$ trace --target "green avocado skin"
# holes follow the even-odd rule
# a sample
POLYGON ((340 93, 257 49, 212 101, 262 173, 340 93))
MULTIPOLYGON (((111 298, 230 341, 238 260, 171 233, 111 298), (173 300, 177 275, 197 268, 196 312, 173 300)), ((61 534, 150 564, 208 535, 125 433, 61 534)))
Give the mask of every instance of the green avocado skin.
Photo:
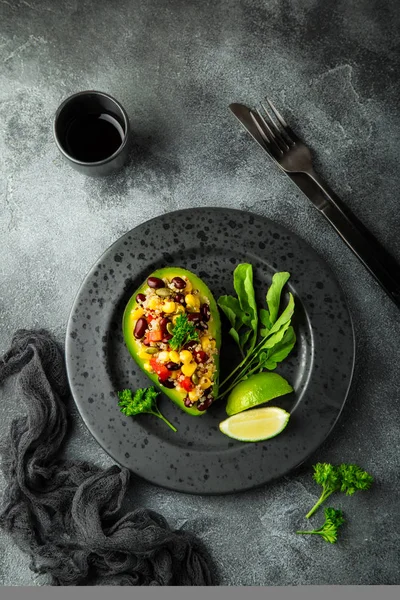
POLYGON ((144 369, 144 360, 139 357, 140 346, 133 334, 133 320, 131 314, 134 309, 137 308, 136 296, 147 288, 147 279, 152 276, 171 279, 176 276, 182 277, 183 276, 187 277, 192 284, 194 289, 199 289, 201 300, 208 299, 211 317, 208 326, 208 332, 212 338, 216 340, 216 347, 218 354, 214 355, 214 360, 216 367, 216 375, 213 387, 213 394, 215 399, 218 394, 219 372, 219 355, 221 344, 221 326, 220 317, 217 305, 212 293, 208 287, 198 276, 191 272, 179 267, 166 267, 159 269, 148 275, 146 279, 140 287, 134 292, 125 308, 122 325, 124 338, 127 347, 132 357, 138 365, 154 384, 156 386, 183 411, 193 416, 199 416, 204 415, 206 411, 199 411, 195 408, 189 408, 185 406, 183 401, 186 395, 176 390, 167 388, 160 384, 158 380, 158 376, 154 373, 150 373, 144 369))

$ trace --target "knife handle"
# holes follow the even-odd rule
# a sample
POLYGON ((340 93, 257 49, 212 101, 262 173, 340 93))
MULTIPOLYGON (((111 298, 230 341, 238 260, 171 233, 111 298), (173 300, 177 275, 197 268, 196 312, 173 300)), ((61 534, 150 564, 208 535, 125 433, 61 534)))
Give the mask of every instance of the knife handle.
POLYGON ((316 197, 310 198, 327 220, 385 291, 396 305, 400 308, 400 265, 388 252, 377 239, 361 222, 319 176, 313 170, 305 173, 314 183, 315 193, 322 192, 319 202, 316 197))

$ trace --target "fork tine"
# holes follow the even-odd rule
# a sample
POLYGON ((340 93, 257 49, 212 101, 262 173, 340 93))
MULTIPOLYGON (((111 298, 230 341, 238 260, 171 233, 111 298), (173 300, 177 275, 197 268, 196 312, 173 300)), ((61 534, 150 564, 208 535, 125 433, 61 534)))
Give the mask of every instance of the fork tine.
MULTIPOLYGON (((274 114, 276 119, 281 126, 284 132, 293 145, 295 143, 298 141, 298 137, 296 135, 276 108, 270 100, 267 97, 266 100, 274 114)), ((264 106, 264 110, 266 110, 265 108, 264 106)))
POLYGON ((258 109, 255 109, 262 123, 267 130, 269 134, 270 138, 272 138, 275 142, 282 152, 286 152, 290 148, 280 134, 273 122, 269 123, 267 121, 258 109))
POLYGON ((278 111, 269 99, 266 96, 266 100, 268 103, 276 118, 282 126, 283 128, 287 128, 289 126, 288 125, 281 114, 278 111))
POLYGON ((250 115, 260 134, 266 145, 268 152, 274 160, 278 162, 283 153, 281 149, 277 144, 273 138, 268 136, 265 132, 264 128, 260 124, 256 116, 251 110, 250 115))
POLYGON ((276 123, 277 118, 272 117, 266 106, 261 101, 261 105, 267 115, 268 115, 269 119, 273 125, 274 129, 279 133, 280 138, 288 150, 295 143, 291 138, 283 126, 281 122, 276 123))

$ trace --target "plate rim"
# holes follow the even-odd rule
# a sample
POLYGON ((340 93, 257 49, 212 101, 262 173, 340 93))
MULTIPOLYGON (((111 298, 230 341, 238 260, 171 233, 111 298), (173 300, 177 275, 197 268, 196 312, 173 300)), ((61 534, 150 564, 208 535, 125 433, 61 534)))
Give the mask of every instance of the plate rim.
POLYGON ((162 213, 139 223, 126 231, 110 244, 105 249, 92 264, 82 280, 74 297, 68 317, 65 335, 65 358, 67 377, 72 398, 79 415, 90 434, 96 441, 104 452, 119 466, 147 483, 170 491, 198 496, 214 496, 236 494, 258 489, 263 486, 271 484, 291 474, 309 459, 326 441, 336 426, 348 401, 354 379, 357 352, 356 333, 353 316, 349 304, 347 295, 331 266, 317 251, 309 242, 285 225, 278 222, 267 216, 261 215, 248 210, 227 207, 211 206, 204 206, 188 207, 162 213), (284 474, 271 475, 267 481, 242 486, 238 489, 219 491, 203 491, 188 488, 179 489, 172 481, 171 485, 157 482, 147 478, 120 462, 116 456, 104 446, 97 434, 87 421, 86 416, 82 413, 71 383, 71 375, 70 352, 72 341, 70 334, 73 314, 78 306, 78 302, 82 291, 98 265, 123 238, 135 232, 138 228, 159 220, 160 218, 193 212, 205 210, 215 213, 231 212, 241 214, 266 221, 288 233, 292 237, 307 247, 310 252, 324 267, 342 294, 343 303, 347 313, 352 341, 351 349, 352 353, 351 367, 343 399, 335 417, 329 429, 325 434, 322 440, 318 441, 301 460, 294 465, 284 474))

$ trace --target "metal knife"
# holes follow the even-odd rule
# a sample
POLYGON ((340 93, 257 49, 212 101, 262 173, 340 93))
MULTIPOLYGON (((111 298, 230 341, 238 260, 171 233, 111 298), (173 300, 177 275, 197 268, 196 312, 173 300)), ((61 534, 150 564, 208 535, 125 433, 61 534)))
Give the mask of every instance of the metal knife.
POLYGON ((387 252, 374 236, 344 204, 336 194, 325 183, 324 187, 328 190, 329 195, 325 195, 323 191, 307 174, 287 172, 280 165, 271 155, 251 115, 251 110, 243 104, 233 103, 228 106, 244 128, 268 155, 271 159, 311 201, 315 207, 329 222, 344 241, 379 283, 396 305, 400 308, 400 266, 393 256, 387 252))

